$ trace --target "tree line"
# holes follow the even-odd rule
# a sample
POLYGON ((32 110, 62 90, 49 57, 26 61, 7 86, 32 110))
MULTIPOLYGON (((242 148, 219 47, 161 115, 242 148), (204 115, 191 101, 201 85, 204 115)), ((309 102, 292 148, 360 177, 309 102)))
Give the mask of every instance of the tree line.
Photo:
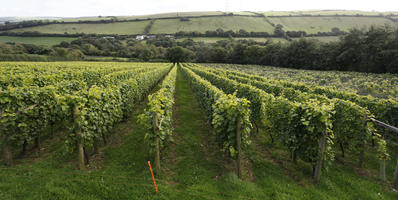
MULTIPOLYGON (((330 31, 326 32, 308 33, 305 31, 285 31, 282 24, 276 24, 272 33, 266 32, 259 32, 249 31, 242 29, 236 31, 230 30, 224 30, 221 28, 214 30, 209 30, 204 32, 194 31, 180 31, 173 34, 176 37, 222 37, 226 38, 231 37, 281 37, 291 41, 291 38, 303 37, 330 36, 338 36, 346 34, 346 31, 341 30, 337 27, 333 27, 330 31)), ((42 36, 51 37, 94 37, 109 36, 121 38, 133 37, 137 34, 131 35, 105 34, 87 33, 70 33, 66 32, 62 33, 42 33, 38 31, 33 31, 15 32, 3 31, 5 32, 0 32, 0 36, 13 36, 36 37, 42 36)), ((154 23, 153 19, 144 29, 143 34, 149 34, 150 30, 154 23)), ((169 35, 171 34, 157 34, 157 36, 169 35)))
POLYGON ((241 29, 237 31, 229 30, 225 31, 221 28, 214 30, 215 31, 210 30, 203 33, 198 31, 180 31, 174 34, 177 37, 233 37, 281 37, 289 40, 292 38, 302 37, 325 36, 338 36, 346 34, 346 31, 341 30, 337 27, 333 27, 329 32, 319 32, 310 34, 305 31, 285 31, 282 24, 278 24, 274 26, 274 30, 272 33, 266 32, 250 32, 244 29, 241 29))
POLYGON ((355 71, 381 73, 398 73, 398 29, 387 26, 373 26, 368 29, 353 29, 340 37, 338 41, 325 43, 303 37, 287 42, 275 42, 271 40, 264 42, 258 42, 251 40, 241 40, 232 37, 212 43, 197 42, 191 39, 177 40, 171 38, 160 36, 153 39, 149 39, 144 42, 135 40, 135 38, 127 37, 114 38, 92 37, 85 36, 71 42, 63 42, 52 47, 9 43, 0 45, 0 54, 26 54, 63 56, 75 59, 84 59, 84 56, 99 56, 128 58, 132 60, 151 61, 166 61, 179 62, 188 61, 192 62, 223 63, 252 64, 267 65, 300 69, 329 70, 355 71))

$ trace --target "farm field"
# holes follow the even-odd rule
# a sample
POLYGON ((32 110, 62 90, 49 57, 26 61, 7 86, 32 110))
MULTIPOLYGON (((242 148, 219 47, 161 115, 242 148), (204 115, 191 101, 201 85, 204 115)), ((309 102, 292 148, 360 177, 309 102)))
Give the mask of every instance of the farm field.
POLYGON ((59 20, 63 18, 57 17, 0 17, 0 23, 3 22, 3 23, 8 21, 9 22, 17 22, 27 20, 59 20))
MULTIPOLYGON (((285 39, 281 38, 265 38, 251 37, 247 37, 245 38, 232 38, 235 40, 253 40, 257 42, 265 42, 269 41, 278 42, 289 42, 285 39)), ((212 43, 216 43, 217 41, 224 40, 229 40, 229 38, 217 37, 193 37, 189 39, 191 39, 195 41, 196 42, 212 43)), ((180 38, 176 40, 178 41, 182 41, 188 38, 180 38)))
POLYGON ((224 13, 225 12, 217 11, 211 11, 203 12, 200 11, 196 12, 181 12, 163 13, 147 15, 128 16, 121 16, 117 18, 124 19, 146 19, 150 18, 153 19, 159 18, 178 17, 197 16, 217 15, 223 15, 224 13))
MULTIPOLYGON (((320 36, 316 37, 304 37, 307 39, 312 39, 317 40, 321 42, 334 42, 339 40, 339 37, 337 36, 320 36)), ((293 38, 293 40, 298 40, 301 38, 293 38)))
POLYGON ((397 12, 386 12, 366 11, 346 10, 309 10, 305 11, 274 11, 258 12, 263 14, 266 16, 291 16, 310 15, 358 15, 377 16, 381 14, 385 15, 394 14, 398 14, 397 12))
MULTIPOLYGON (((396 28, 398 23, 384 17, 390 14, 398 15, 398 13, 389 13, 354 11, 332 11, 321 11, 313 10, 315 11, 265 12, 237 12, 232 15, 225 16, 225 12, 216 11, 202 12, 182 12, 164 13, 148 15, 126 16, 109 16, 97 17, 66 18, 56 19, 59 21, 71 22, 86 21, 94 21, 114 19, 125 20, 131 20, 140 19, 145 21, 140 21, 86 24, 55 24, 45 25, 23 28, 11 29, 10 32, 16 32, 37 31, 41 33, 62 34, 66 32, 71 34, 76 33, 116 34, 125 35, 143 34, 145 28, 150 23, 150 19, 155 20, 154 24, 149 30, 149 34, 173 34, 179 31, 196 31, 203 33, 221 28, 225 31, 230 30, 237 31, 243 29, 249 32, 267 32, 271 35, 274 31, 274 25, 279 24, 283 25, 285 31, 305 31, 310 34, 315 34, 319 32, 330 32, 332 28, 336 27, 342 30, 347 31, 352 28, 358 28, 369 27, 372 25, 383 25, 388 24, 396 28), (257 16, 263 13, 266 18, 257 16), (330 16, 332 15, 346 15, 344 16, 330 16), (185 17, 190 20, 181 20, 185 17), (176 18, 174 19, 161 19, 163 18, 176 18), (312 16, 301 16, 303 15, 314 15, 312 16)), ((392 16, 395 20, 396 16, 392 16)))
MULTIPOLYGON (((217 15, 222 15, 226 13, 219 11, 209 11, 205 12, 201 11, 196 11, 198 12, 178 12, 162 13, 156 14, 142 15, 120 16, 92 16, 73 18, 50 18, 50 20, 54 19, 60 21, 70 22, 87 21, 95 21, 106 20, 110 20, 114 17, 121 20, 125 20, 146 19, 150 19, 164 18, 173 17, 187 17, 185 16, 194 17, 198 16, 217 15)), ((21 19, 15 18, 16 19, 11 19, 16 21, 29 20, 30 18, 25 18, 21 19)), ((242 14, 248 15, 250 13, 243 12, 242 14)), ((241 13, 236 13, 237 16, 241 13)), ((32 18, 34 20, 37 18, 32 18)), ((0 20, 2 19, 1 17, 0 20)))
POLYGON ((255 12, 246 11, 242 11, 240 12, 232 12, 234 16, 235 15, 248 15, 252 16, 259 15, 255 12))
POLYGON ((27 37, 9 36, 0 36, 0 43, 14 42, 17 43, 33 44, 38 45, 52 46, 60 43, 63 41, 70 42, 77 39, 78 38, 70 37, 27 37))
POLYGON ((24 28, 12 30, 12 32, 38 31, 42 33, 59 34, 63 34, 66 32, 70 34, 79 33, 86 33, 109 34, 139 34, 143 33, 145 27, 150 21, 139 21, 137 22, 122 22, 102 24, 54 24, 24 28))
MULTIPOLYGON (((125 19, 129 20, 140 19, 146 19, 150 18, 152 19, 170 17, 179 17, 196 16, 219 15, 223 15, 227 13, 219 11, 197 11, 195 12, 175 12, 154 14, 142 15, 120 16, 92 16, 72 18, 52 17, 0 17, 0 21, 12 21, 35 20, 55 20, 69 22, 76 22, 80 20, 89 21, 109 20, 113 17, 117 17, 117 19, 125 19)), ((231 12, 235 15, 257 15, 254 13, 263 14, 266 16, 289 16, 312 15, 318 15, 322 16, 329 15, 345 15, 354 16, 358 15, 371 16, 387 15, 394 14, 392 15, 398 15, 398 12, 386 12, 366 11, 344 10, 310 10, 306 11, 276 11, 254 12, 245 11, 237 12, 231 12)), ((396 16, 392 17, 396 19, 396 16)))
POLYGON ((308 33, 326 32, 330 32, 332 28, 337 27, 341 30, 347 31, 351 28, 359 28, 368 27, 372 25, 381 25, 388 24, 394 27, 398 26, 393 22, 385 18, 377 17, 269 17, 268 20, 275 24, 279 24, 283 25, 285 31, 305 31, 308 33))
POLYGON ((397 115, 389 115, 397 112, 398 103, 389 97, 365 97, 366 94, 342 93, 324 86, 320 79, 330 81, 335 77, 342 77, 334 83, 336 87, 360 84, 366 77, 374 81, 376 86, 387 88, 394 84, 396 77, 387 74, 381 75, 356 73, 304 71, 258 66, 183 63, 179 64, 161 63, 61 62, 40 63, 35 62, 1 62, 0 67, 0 128, 2 151, 0 173, 0 198, 6 199, 276 199, 398 199, 398 193, 392 190, 393 175, 398 155, 398 148, 385 138, 374 134, 373 121, 363 119, 364 114, 373 114, 376 118, 395 125, 397 115), (152 165, 159 190, 156 195, 147 161, 152 165), (385 164, 386 182, 379 179, 379 163, 385 164), (392 81, 385 84, 382 79, 392 81), (359 79, 350 82, 346 79, 359 79))
POLYGON ((190 21, 180 21, 180 19, 176 19, 156 20, 152 27, 150 31, 151 34, 174 33, 181 31, 197 31, 203 33, 209 30, 215 30, 219 28, 224 30, 228 30, 239 31, 240 29, 244 29, 248 31, 265 32, 273 32, 274 28, 267 22, 263 18, 255 17, 233 16, 222 16, 218 17, 211 17, 195 18, 191 18, 190 21))
POLYGON ((58 19, 59 21, 70 22, 87 21, 95 21, 106 20, 110 20, 113 18, 106 16, 102 17, 101 15, 101 17, 97 16, 93 16, 91 17, 86 17, 70 18, 66 18, 58 19))

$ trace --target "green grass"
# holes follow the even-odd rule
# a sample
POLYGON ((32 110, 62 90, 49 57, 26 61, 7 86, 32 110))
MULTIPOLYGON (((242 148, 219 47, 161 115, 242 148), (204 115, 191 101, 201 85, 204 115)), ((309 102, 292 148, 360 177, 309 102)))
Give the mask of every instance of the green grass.
MULTIPOLYGON (((229 38, 223 37, 192 37, 191 39, 195 41, 196 42, 212 43, 216 43, 217 41, 224 40, 229 40, 229 38)), ((288 41, 282 38, 264 38, 252 37, 248 37, 246 38, 234 38, 234 40, 244 40, 242 39, 249 40, 253 40, 259 42, 263 42, 270 41, 270 40, 274 42, 288 42, 288 41)), ((188 38, 180 38, 176 40, 178 41, 182 41, 188 38)))
POLYGON ((55 24, 40 26, 26 28, 16 29, 11 31, 15 32, 36 31, 43 33, 62 34, 66 32, 70 34, 77 33, 86 33, 109 34, 138 34, 143 33, 145 27, 150 21, 140 21, 138 22, 123 22, 103 24, 55 24))
MULTIPOLYGON (((186 191, 179 195, 177 199, 184 199, 185 193, 193 193, 189 199, 194 198, 198 198, 194 194, 199 192, 196 190, 213 191, 216 184, 212 179, 222 172, 220 161, 214 155, 217 151, 213 144, 208 141, 211 134, 209 126, 206 125, 205 116, 199 104, 196 100, 187 82, 183 77, 180 71, 178 73, 176 87, 175 107, 173 120, 175 128, 174 134, 175 142, 168 151, 168 159, 166 167, 169 172, 166 176, 170 177, 170 180, 175 183, 177 188, 181 190, 186 191)), ((202 191, 200 196, 207 193, 202 191)), ((207 194, 210 198, 213 194, 207 194)))
POLYGON ((233 12, 234 15, 249 15, 253 16, 258 15, 254 13, 249 11, 242 11, 240 12, 233 12))
POLYGON ((223 15, 224 13, 225 12, 217 11, 198 11, 196 12, 178 12, 164 13, 145 15, 127 16, 118 16, 118 19, 142 19, 153 18, 151 19, 157 18, 174 17, 178 17, 197 16, 216 15, 223 15))
MULTIPOLYGON (((323 172, 321 181, 318 185, 314 185, 311 180, 311 166, 299 160, 297 165, 291 162, 287 151, 279 145, 270 143, 269 138, 261 128, 259 133, 252 136, 253 143, 246 151, 244 180, 239 180, 233 172, 234 168, 233 161, 225 158, 214 141, 214 137, 201 108, 187 82, 179 70, 177 76, 174 116, 174 142, 167 148, 162 150, 161 161, 162 172, 160 176, 156 176, 160 194, 155 195, 150 174, 148 170, 147 161, 154 157, 148 154, 148 145, 144 139, 145 131, 137 122, 137 115, 143 112, 146 102, 142 102, 132 113, 132 117, 125 122, 116 126, 106 146, 102 147, 99 155, 92 157, 88 171, 76 171, 76 154, 64 153, 62 137, 43 141, 44 155, 38 156, 33 150, 28 158, 17 160, 17 165, 11 168, 0 167, 0 199, 149 199, 283 199, 337 199, 398 199, 398 193, 392 191, 373 176, 376 170, 377 164, 375 153, 371 151, 366 154, 365 175, 360 175, 351 160, 355 160, 355 156, 348 154, 346 159, 334 163, 328 170, 323 172)), ((388 164, 387 172, 391 175, 391 160, 388 164)))
MULTIPOLYGON (((280 42, 284 43, 288 42, 286 39, 282 38, 270 38, 250 37, 246 37, 242 38, 238 37, 240 38, 232 38, 235 40, 253 40, 257 42, 268 42, 266 41, 280 42)), ((231 38, 219 37, 192 37, 191 39, 195 41, 195 42, 214 43, 221 40, 228 40, 231 38)), ((339 37, 335 36, 325 36, 323 37, 304 37, 307 39, 314 39, 319 41, 324 42, 338 41, 339 37)), ((182 41, 188 38, 178 38, 177 41, 182 41)), ((301 38, 293 38, 293 40, 297 40, 301 38)))
POLYGON ((265 42, 269 41, 276 42, 280 42, 284 43, 289 42, 286 39, 282 38, 266 38, 252 37, 248 37, 246 38, 233 38, 236 40, 253 40, 257 42, 265 42))
POLYGON ((365 11, 347 10, 315 10, 311 11, 311 10, 309 11, 298 11, 295 13, 302 14, 321 15, 359 15, 374 16, 378 16, 381 14, 385 15, 392 14, 398 14, 398 12, 385 12, 369 11, 365 11))
POLYGON ((356 14, 362 15, 373 16, 377 16, 380 14, 386 15, 391 14, 398 14, 398 12, 386 12, 366 11, 346 10, 309 10, 305 11, 274 11, 258 12, 263 14, 266 16, 290 16, 309 15, 307 14, 314 15, 341 15, 358 15, 356 14))
POLYGON ((341 30, 347 31, 352 28, 357 28, 368 27, 372 25, 380 25, 389 24, 395 27, 398 25, 385 18, 373 17, 272 17, 268 18, 271 22, 275 24, 279 24, 283 25, 285 31, 305 31, 308 33, 326 32, 330 32, 332 28, 337 27, 341 30))
POLYGON ((195 37, 189 38, 189 37, 187 38, 180 38, 176 39, 176 41, 180 41, 180 42, 186 39, 191 39, 195 41, 196 42, 212 43, 216 43, 217 41, 224 40, 229 40, 229 38, 221 37, 195 37))
MULTIPOLYGON (((323 42, 331 42, 338 41, 339 39, 339 37, 337 36, 322 36, 320 37, 304 37, 307 39, 312 39, 317 40, 323 42)), ((301 38, 293 38, 293 40, 298 40, 301 38)))
POLYGON ((19 43, 32 44, 39 45, 43 45, 50 46, 58 44, 62 42, 63 41, 70 42, 77 39, 78 38, 68 37, 27 37, 9 36, 0 36, 0 43, 12 42, 19 43))
MULTIPOLYGON (((175 17, 199 16, 218 15, 223 15, 224 13, 225 12, 217 11, 198 11, 194 12, 178 12, 162 13, 145 15, 141 15, 121 16, 115 16, 117 19, 122 20, 147 19, 149 18, 154 19, 158 18, 175 17)), ((106 16, 102 16, 101 18, 97 16, 93 16, 91 17, 71 18, 63 18, 59 20, 61 21, 72 22, 76 22, 80 20, 89 21, 109 20, 113 18, 106 16)))
POLYGON ((70 18, 63 18, 57 21, 73 22, 84 21, 95 21, 106 20, 110 20, 113 18, 109 17, 104 16, 104 17, 93 16, 91 17, 86 17, 70 18))
POLYGON ((366 154, 365 158, 367 162, 363 169, 356 168, 352 160, 356 161, 358 159, 353 155, 349 154, 345 159, 341 158, 338 152, 336 161, 329 167, 327 171, 323 170, 321 181, 318 185, 313 185, 310 178, 312 171, 311 166, 301 161, 294 165, 289 159, 289 154, 284 148, 277 144, 272 144, 266 134, 262 133, 254 139, 254 144, 261 146, 262 150, 250 155, 253 160, 253 168, 256 175, 257 184, 267 189, 269 193, 273 195, 275 199, 369 199, 394 199, 398 197, 398 193, 392 192, 374 176, 377 171, 371 169, 370 166, 377 167, 372 161, 375 159, 374 152, 366 154), (280 174, 288 174, 288 176, 280 176, 280 174), (364 176, 358 175, 361 173, 365 174, 364 176), (258 152, 264 152, 261 154, 258 152))
MULTIPOLYGON (((150 32, 152 34, 172 34, 181 31, 197 31, 203 33, 210 30, 215 30, 219 28, 236 31, 243 29, 250 32, 263 32, 274 33, 274 28, 267 20, 274 24, 282 24, 285 31, 306 31, 307 33, 330 32, 332 28, 337 27, 342 30, 346 31, 355 27, 357 28, 368 27, 372 25, 380 25, 389 24, 396 28, 398 24, 392 21, 383 17, 368 17, 371 16, 377 16, 380 14, 386 15, 390 12, 381 13, 377 12, 353 11, 336 10, 324 11, 315 10, 313 11, 280 11, 258 12, 265 14, 267 18, 240 16, 239 15, 255 15, 254 13, 246 11, 239 12, 235 12, 233 16, 201 17, 197 18, 190 18, 190 21, 182 21, 179 19, 157 19, 168 17, 191 17, 214 15, 222 15, 226 13, 220 11, 196 12, 180 12, 133 16, 115 16, 122 20, 145 19, 156 19, 154 24, 150 32), (353 15, 348 17, 337 16, 329 17, 321 16, 324 15, 353 15), (312 17, 297 17, 304 14, 317 15, 312 17), (355 17, 356 14, 365 15, 360 17, 355 17), (272 16, 286 16, 284 17, 270 17, 272 16)), ((14 32, 37 31, 43 33, 54 33, 58 34, 69 33, 87 33, 110 34, 142 34, 149 20, 144 21, 130 22, 120 22, 105 24, 54 24, 25 28, 10 30, 14 32)), ((94 17, 70 18, 59 19, 71 22, 81 20, 85 20, 96 21, 104 19, 111 19, 106 16, 101 18, 93 16, 94 17)), ((398 12, 391 12, 397 15, 398 12)))
POLYGON ((221 16, 223 17, 194 18, 191 18, 190 21, 181 21, 178 19, 156 20, 150 32, 150 33, 154 34, 165 33, 175 33, 179 31, 197 31, 203 33, 209 30, 215 30, 221 28, 226 31, 229 30, 237 31, 241 29, 245 29, 246 31, 265 32, 273 32, 274 28, 262 18, 256 17, 228 16, 230 17, 221 16))

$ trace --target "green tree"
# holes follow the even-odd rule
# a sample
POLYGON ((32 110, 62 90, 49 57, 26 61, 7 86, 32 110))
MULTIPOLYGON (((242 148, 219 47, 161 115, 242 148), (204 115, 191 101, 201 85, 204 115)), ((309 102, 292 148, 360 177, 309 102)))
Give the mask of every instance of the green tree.
POLYGON ((283 29, 283 25, 279 24, 277 24, 274 30, 274 35, 278 37, 286 37, 286 33, 285 32, 283 29))
POLYGON ((140 52, 139 57, 141 59, 144 61, 148 61, 153 57, 152 52, 149 48, 144 48, 143 51, 140 52))
POLYGON ((192 59, 193 55, 194 55, 193 52, 187 49, 180 47, 173 47, 168 49, 167 48, 166 55, 166 59, 170 61, 170 62, 177 63, 187 61, 191 59, 192 59))

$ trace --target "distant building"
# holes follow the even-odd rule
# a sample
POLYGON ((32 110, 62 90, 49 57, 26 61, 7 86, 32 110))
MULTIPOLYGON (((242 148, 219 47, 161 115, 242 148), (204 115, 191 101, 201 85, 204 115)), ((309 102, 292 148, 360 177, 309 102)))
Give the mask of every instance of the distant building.
POLYGON ((156 37, 156 35, 137 35, 136 37, 136 41, 140 41, 146 39, 155 39, 156 37))
POLYGON ((165 35, 166 38, 174 38, 174 35, 165 35))
POLYGON ((140 41, 145 39, 146 35, 137 35, 136 37, 136 41, 140 41))
POLYGON ((105 39, 115 39, 115 37, 109 36, 105 36, 101 38, 105 39))

